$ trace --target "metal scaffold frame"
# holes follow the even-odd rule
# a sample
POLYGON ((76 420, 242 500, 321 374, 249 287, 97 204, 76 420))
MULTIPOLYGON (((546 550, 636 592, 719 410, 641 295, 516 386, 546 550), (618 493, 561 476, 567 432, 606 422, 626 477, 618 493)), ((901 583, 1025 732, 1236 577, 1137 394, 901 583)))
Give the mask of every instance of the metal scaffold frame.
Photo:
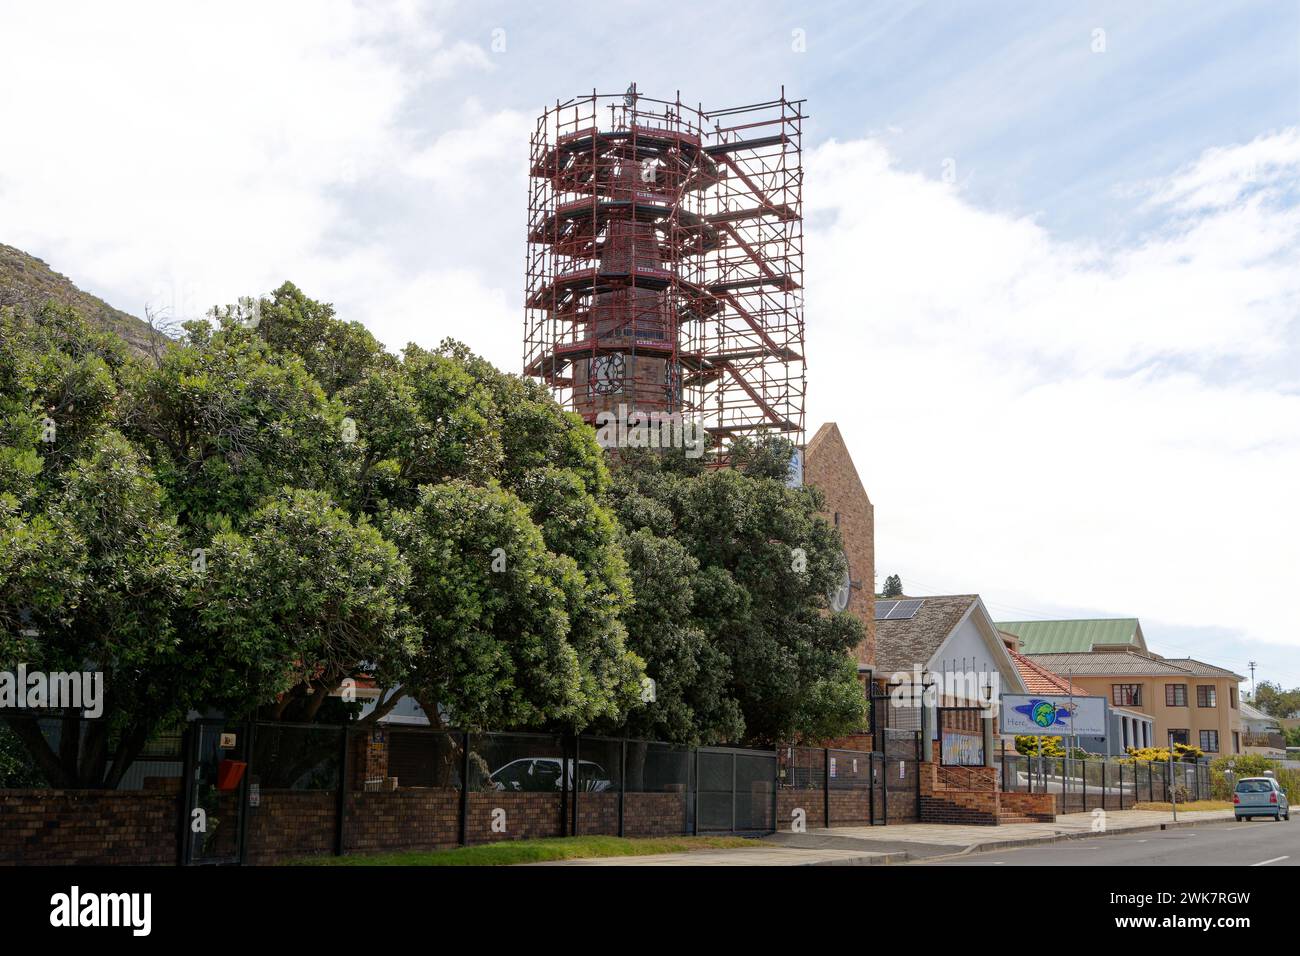
POLYGON ((638 413, 670 412, 702 420, 715 447, 724 448, 734 436, 774 431, 803 444, 805 396, 801 128, 803 102, 786 98, 714 111, 641 95, 633 85, 624 94, 592 94, 557 103, 540 115, 531 139, 526 265, 524 373, 547 382, 563 405, 594 424, 597 414, 621 404, 638 413))

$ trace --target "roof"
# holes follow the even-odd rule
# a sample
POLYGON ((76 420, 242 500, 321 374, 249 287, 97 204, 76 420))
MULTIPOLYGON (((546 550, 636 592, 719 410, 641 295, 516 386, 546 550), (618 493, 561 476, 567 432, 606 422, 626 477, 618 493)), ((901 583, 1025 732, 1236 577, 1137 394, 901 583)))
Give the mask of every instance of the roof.
POLYGON ((1239 708, 1242 718, 1252 720, 1270 722, 1280 725, 1279 719, 1261 711, 1246 701, 1242 699, 1239 703, 1239 708))
POLYGON ((1167 659, 1154 654, 1129 651, 1125 652, 1034 654, 1029 655, 1036 663, 1059 674, 1072 674, 1080 676, 1165 676, 1186 678, 1193 676, 1245 679, 1233 672, 1191 659, 1167 659))
POLYGON ((1197 676, 1216 677, 1234 677, 1240 681, 1245 679, 1244 675, 1239 675, 1234 672, 1191 658, 1165 658, 1166 661, 1185 668, 1197 676))
POLYGON ((1151 715, 1132 707, 1115 706, 1113 703, 1109 705, 1112 712, 1127 715, 1149 721, 1154 719, 1151 715))
POLYGON ((1008 651, 1019 671, 1029 693, 1051 695, 1068 695, 1089 696, 1082 689, 1073 686, 1069 680, 1049 670, 1042 665, 1015 651, 1008 651))
POLYGON ((914 664, 924 667, 930 660, 969 609, 979 598, 974 593, 965 595, 930 596, 919 599, 924 602, 911 619, 876 620, 876 673, 883 676, 902 671, 910 671, 914 664))
POLYGON ((1100 619, 996 622, 998 629, 1017 635, 1021 642, 1020 652, 1027 654, 1068 653, 1082 653, 1091 651, 1096 644, 1130 645, 1146 650, 1138 618, 1104 618, 1100 619))

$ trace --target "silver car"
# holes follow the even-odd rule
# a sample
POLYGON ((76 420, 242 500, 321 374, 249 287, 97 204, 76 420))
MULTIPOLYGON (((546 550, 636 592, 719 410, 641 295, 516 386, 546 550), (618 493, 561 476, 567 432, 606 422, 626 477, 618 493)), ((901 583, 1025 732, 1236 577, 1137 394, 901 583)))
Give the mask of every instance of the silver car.
POLYGON ((1272 777, 1254 777, 1237 780, 1233 796, 1234 812, 1237 821, 1256 816, 1270 816, 1277 820, 1289 820, 1289 803, 1285 793, 1272 777))

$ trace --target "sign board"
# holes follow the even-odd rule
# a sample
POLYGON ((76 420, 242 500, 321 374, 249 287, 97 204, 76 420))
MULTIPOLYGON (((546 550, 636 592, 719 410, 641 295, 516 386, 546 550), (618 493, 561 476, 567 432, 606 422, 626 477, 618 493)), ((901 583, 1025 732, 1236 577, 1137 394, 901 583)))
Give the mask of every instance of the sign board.
POLYGON ((944 731, 942 735, 941 756, 941 763, 946 766, 985 766, 985 758, 982 735, 963 731, 944 731))
POLYGON ((250 807, 260 807, 260 784, 256 783, 250 783, 248 794, 248 802, 250 807))
POLYGON ((1105 698, 1099 697, 1048 695, 1019 695, 1003 694, 999 715, 1001 732, 1009 734, 1044 736, 1064 736, 1073 735, 1105 738, 1107 734, 1105 698))
POLYGON ((232 733, 220 733, 219 746, 222 749, 231 749, 235 748, 237 740, 236 734, 232 733))
POLYGON ((832 779, 837 777, 837 757, 830 757, 829 766, 829 775, 832 779))

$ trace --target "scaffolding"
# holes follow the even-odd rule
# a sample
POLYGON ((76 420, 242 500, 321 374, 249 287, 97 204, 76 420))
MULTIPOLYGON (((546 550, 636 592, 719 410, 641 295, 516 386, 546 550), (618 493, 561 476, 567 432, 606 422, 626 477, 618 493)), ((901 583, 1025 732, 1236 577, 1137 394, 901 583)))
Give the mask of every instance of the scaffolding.
POLYGON ((639 94, 634 84, 624 94, 592 94, 557 103, 539 117, 531 141, 526 265, 524 374, 546 381, 563 405, 594 425, 601 413, 649 415, 668 413, 702 421, 715 449, 724 449, 736 435, 775 432, 803 444, 806 377, 804 361, 801 126, 803 102, 785 98, 713 112, 639 94))

